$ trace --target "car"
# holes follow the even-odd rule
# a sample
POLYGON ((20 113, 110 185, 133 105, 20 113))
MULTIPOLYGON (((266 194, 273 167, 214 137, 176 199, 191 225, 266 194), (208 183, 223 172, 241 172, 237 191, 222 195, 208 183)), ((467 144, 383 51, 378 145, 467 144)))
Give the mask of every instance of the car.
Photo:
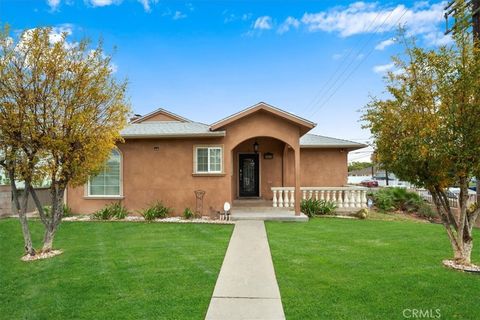
POLYGON ((361 185, 367 187, 371 188, 373 187, 377 187, 379 186, 378 181, 374 180, 364 180, 360 182, 361 185))

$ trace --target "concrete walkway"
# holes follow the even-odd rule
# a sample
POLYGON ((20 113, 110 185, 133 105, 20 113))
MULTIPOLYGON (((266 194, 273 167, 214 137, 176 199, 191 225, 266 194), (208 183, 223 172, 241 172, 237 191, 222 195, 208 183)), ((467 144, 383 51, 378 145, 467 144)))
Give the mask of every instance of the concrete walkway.
POLYGON ((206 319, 229 319, 233 320, 240 319, 285 319, 279 290, 275 275, 266 233, 263 221, 237 221, 221 269, 207 313, 206 319))

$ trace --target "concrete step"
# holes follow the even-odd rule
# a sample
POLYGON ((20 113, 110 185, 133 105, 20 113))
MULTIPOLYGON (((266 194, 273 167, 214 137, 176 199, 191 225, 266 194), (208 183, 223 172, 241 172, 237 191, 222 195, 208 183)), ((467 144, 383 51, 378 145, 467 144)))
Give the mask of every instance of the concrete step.
POLYGON ((284 221, 303 222, 307 222, 308 218, 306 215, 302 214, 298 216, 295 215, 294 211, 260 211, 245 211, 237 210, 236 212, 232 211, 231 218, 232 221, 249 220, 274 221, 284 221))
POLYGON ((273 207, 273 203, 271 200, 257 199, 244 199, 238 200, 238 199, 233 201, 233 207, 273 207))

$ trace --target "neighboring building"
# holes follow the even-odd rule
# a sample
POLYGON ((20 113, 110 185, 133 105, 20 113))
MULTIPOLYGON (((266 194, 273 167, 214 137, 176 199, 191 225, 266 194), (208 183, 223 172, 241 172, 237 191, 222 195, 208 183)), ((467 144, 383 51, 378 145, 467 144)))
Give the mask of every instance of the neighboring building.
POLYGON ((131 211, 140 210, 159 200, 174 210, 174 214, 180 215, 185 207, 196 208, 195 190, 204 190, 203 206, 205 214, 222 210, 224 202, 242 199, 256 199, 273 200, 272 187, 295 187, 295 212, 300 215, 301 186, 316 187, 341 187, 347 183, 347 155, 349 151, 365 147, 365 145, 349 141, 316 135, 307 133, 316 125, 307 120, 264 103, 258 104, 210 125, 195 122, 161 109, 134 120, 120 133, 125 141, 114 150, 103 172, 93 178, 83 187, 68 188, 67 203, 75 213, 90 213, 113 201, 121 201, 131 211))

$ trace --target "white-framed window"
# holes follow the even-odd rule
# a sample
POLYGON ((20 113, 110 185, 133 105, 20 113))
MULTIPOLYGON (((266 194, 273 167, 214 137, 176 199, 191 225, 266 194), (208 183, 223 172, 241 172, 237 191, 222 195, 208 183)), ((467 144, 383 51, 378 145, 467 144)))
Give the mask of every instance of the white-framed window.
POLYGON ((95 176, 90 177, 87 186, 87 195, 93 197, 110 197, 121 196, 122 191, 121 182, 122 184, 121 169, 121 165, 122 157, 120 151, 116 149, 112 150, 109 158, 100 172, 95 176))
POLYGON ((195 173, 223 173, 223 148, 220 146, 195 146, 195 152, 194 167, 195 173))

